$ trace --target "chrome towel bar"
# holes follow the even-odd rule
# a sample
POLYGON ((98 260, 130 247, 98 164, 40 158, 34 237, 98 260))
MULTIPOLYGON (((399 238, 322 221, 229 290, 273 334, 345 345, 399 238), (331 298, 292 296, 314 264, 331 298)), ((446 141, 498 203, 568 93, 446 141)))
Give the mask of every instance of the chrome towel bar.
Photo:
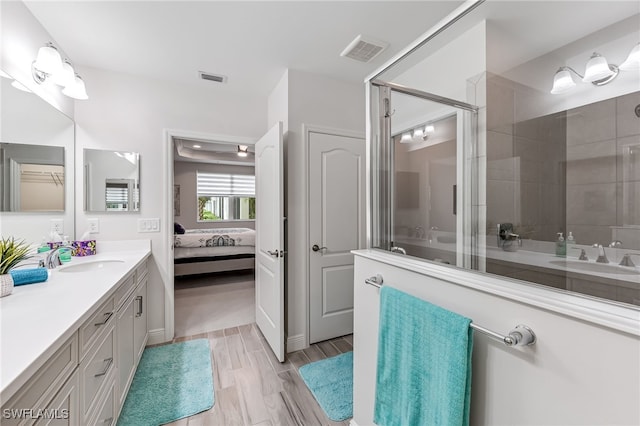
MULTIPOLYGON (((510 331, 506 336, 478 325, 472 322, 469 326, 474 330, 491 337, 502 342, 507 346, 529 346, 535 344, 536 340, 536 336, 532 329, 525 325, 520 324, 510 331)), ((373 286, 377 288, 381 288, 384 282, 383 277, 379 274, 365 279, 365 284, 373 286)))

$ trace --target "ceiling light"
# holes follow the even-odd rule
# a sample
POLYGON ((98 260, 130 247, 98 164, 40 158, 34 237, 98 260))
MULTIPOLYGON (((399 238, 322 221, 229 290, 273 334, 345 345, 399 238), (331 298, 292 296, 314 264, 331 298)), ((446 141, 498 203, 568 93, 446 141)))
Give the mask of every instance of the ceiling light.
POLYGON ((14 80, 11 84, 13 87, 17 89, 25 92, 32 93, 32 91, 21 83, 16 80, 14 80))
POLYGON ((626 60, 618 68, 625 71, 632 70, 640 70, 640 43, 638 43, 631 51, 628 56, 626 60))
POLYGON ((237 155, 240 157, 247 157, 248 155, 248 146, 240 145, 238 145, 238 150, 237 155))
POLYGON ((434 125, 430 124, 425 126, 425 133, 433 133, 435 132, 435 128, 434 125))
POLYGON ((569 67, 560 67, 556 73, 554 77, 553 87, 550 92, 552 94, 558 94, 566 92, 573 88, 576 84, 573 79, 571 75, 569 67))
POLYGON ((84 100, 88 99, 84 82, 80 76, 76 74, 74 83, 65 87, 61 92, 65 95, 78 100, 84 100))
POLYGON ((403 133, 401 137, 400 143, 408 143, 412 142, 412 136, 410 132, 405 132, 407 133, 403 133))
POLYGON ((201 145, 196 144, 195 143, 192 147, 196 149, 200 149, 201 147, 201 145))
POLYGON ((601 55, 595 52, 594 52, 586 65, 584 79, 583 77, 583 82, 591 83, 608 79, 617 75, 617 67, 609 65, 606 59, 601 55))

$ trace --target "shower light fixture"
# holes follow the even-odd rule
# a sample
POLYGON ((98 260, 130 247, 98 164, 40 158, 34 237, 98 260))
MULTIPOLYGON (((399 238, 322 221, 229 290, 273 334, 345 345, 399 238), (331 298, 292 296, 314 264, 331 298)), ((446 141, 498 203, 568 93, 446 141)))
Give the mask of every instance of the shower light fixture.
POLYGON ((76 74, 69 60, 63 60, 55 46, 50 42, 39 49, 36 59, 32 63, 31 69, 33 78, 36 83, 41 84, 45 83, 50 78, 54 83, 63 87, 62 93, 72 98, 80 100, 88 99, 84 82, 80 76, 76 74))
POLYGON ((237 155, 240 157, 247 157, 248 155, 248 146, 242 145, 238 145, 238 150, 237 155))

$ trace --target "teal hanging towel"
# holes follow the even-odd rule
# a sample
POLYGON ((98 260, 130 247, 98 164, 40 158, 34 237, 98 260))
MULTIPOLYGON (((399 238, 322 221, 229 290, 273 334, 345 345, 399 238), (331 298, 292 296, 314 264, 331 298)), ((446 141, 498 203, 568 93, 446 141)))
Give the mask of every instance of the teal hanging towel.
POLYGON ((472 337, 471 320, 391 287, 383 286, 381 291, 379 341, 375 398, 374 421, 379 426, 419 425, 468 426, 470 406, 472 337))

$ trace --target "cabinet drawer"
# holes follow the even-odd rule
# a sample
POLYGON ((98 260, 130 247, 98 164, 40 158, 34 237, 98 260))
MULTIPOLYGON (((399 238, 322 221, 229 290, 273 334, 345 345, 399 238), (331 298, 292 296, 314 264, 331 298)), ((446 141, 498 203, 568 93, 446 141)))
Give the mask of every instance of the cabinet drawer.
POLYGON ((144 277, 148 274, 148 270, 147 261, 144 261, 143 263, 136 268, 135 277, 136 275, 136 284, 140 283, 144 277))
POLYGON ((78 337, 76 332, 72 337, 59 349, 48 360, 16 394, 7 403, 2 406, 3 417, 1 421, 2 425, 27 424, 32 422, 24 422, 25 416, 21 418, 4 418, 5 410, 36 409, 47 407, 57 391, 72 373, 78 364, 78 337))
POLYGON ((84 358, 89 348, 100 336, 102 331, 106 329, 109 325, 113 323, 111 320, 114 314, 114 298, 109 298, 101 307, 97 309, 90 319, 86 321, 84 325, 80 327, 79 333, 80 355, 80 359, 84 358))
POLYGON ((39 426, 49 425, 62 426, 72 426, 81 424, 79 417, 78 403, 79 395, 79 387, 78 374, 76 371, 72 376, 65 384, 47 407, 46 415, 38 419, 35 424, 39 426))
POLYGON ((128 296, 130 292, 132 292, 134 288, 134 274, 132 274, 126 278, 124 282, 120 285, 114 294, 114 304, 117 310, 124 303, 128 296))
POLYGON ((111 322, 108 330, 102 341, 80 362, 80 384, 82 389, 81 402, 82 413, 86 416, 89 412, 103 384, 109 380, 113 375, 113 371, 115 367, 114 360, 114 329, 113 322, 111 322))
POLYGON ((106 388, 106 394, 102 394, 98 401, 95 414, 87 424, 98 426, 108 426, 115 425, 117 420, 116 416, 115 395, 115 377, 113 377, 108 384, 106 388))

